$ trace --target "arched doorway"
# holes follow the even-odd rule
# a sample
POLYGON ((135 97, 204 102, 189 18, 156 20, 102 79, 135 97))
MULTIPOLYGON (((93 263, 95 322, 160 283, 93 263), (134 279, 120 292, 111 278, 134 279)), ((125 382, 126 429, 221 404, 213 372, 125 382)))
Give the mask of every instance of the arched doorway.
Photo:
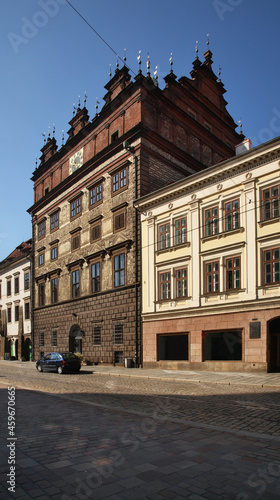
POLYGON ((78 324, 73 324, 69 332, 69 351, 74 353, 77 352, 82 353, 82 340, 84 336, 84 332, 83 331, 78 324))
POLYGON ((280 372, 280 316, 268 322, 268 372, 280 372))

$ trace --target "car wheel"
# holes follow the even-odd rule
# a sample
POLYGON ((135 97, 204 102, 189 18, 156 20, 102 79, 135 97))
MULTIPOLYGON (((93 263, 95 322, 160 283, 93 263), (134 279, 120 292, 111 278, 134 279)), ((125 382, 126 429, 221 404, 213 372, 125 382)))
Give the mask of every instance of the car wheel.
POLYGON ((58 366, 57 371, 58 374, 63 374, 63 370, 62 366, 58 366))
POLYGON ((39 364, 37 368, 37 369, 39 372, 43 372, 42 366, 39 364))
POLYGON ((74 370, 74 373, 77 374, 79 373, 80 369, 81 368, 74 370))

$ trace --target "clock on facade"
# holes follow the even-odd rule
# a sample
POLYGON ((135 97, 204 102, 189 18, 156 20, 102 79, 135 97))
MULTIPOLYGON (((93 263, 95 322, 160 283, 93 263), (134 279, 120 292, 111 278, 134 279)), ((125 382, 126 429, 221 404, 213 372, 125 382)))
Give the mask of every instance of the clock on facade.
POLYGON ((69 173, 70 175, 83 165, 83 148, 70 157, 69 162, 69 173))

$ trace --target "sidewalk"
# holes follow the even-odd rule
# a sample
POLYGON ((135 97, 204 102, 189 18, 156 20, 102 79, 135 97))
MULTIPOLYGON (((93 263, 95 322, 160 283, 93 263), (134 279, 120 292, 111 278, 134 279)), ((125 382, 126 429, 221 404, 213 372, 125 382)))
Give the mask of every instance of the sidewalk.
MULTIPOLYGON (((168 370, 158 369, 149 369, 116 367, 112 366, 92 365, 94 366, 82 366, 82 371, 91 371, 96 374, 100 374, 116 376, 144 378, 153 378, 163 380, 170 380, 202 383, 206 383, 230 385, 245 385, 280 389, 280 373, 264 373, 258 372, 254 373, 236 372, 221 372, 199 371, 168 370)), ((35 362, 25 362, 0 360, 0 365, 7 364, 11 367, 11 364, 21 365, 25 369, 35 368, 35 362)))

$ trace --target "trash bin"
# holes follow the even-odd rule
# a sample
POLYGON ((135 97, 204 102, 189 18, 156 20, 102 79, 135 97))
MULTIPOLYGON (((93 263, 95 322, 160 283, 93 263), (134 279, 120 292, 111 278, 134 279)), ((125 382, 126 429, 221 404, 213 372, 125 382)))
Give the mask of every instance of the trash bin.
POLYGON ((128 368, 132 368, 133 362, 132 358, 125 358, 125 367, 128 368))
POLYGON ((8 353, 10 352, 4 354, 4 360, 9 360, 10 358, 10 354, 8 353))

